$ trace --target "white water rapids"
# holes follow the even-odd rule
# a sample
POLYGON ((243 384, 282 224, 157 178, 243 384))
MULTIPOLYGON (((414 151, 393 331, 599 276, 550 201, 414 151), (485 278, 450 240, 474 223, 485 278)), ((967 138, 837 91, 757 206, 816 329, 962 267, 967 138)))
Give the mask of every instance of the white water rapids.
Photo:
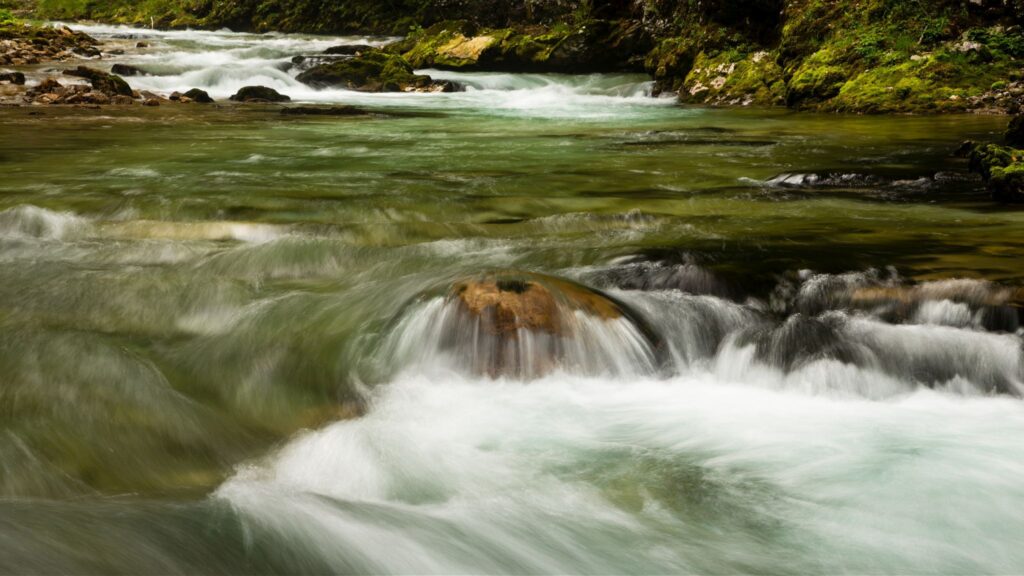
MULTIPOLYGON (((330 563, 358 573, 677 573, 796 572, 861 573, 1010 573, 1024 561, 1020 548, 1005 546, 1004 535, 1024 531, 1024 519, 1013 504, 1024 497, 1024 414, 1019 397, 1024 391, 1024 351, 1020 333, 992 333, 964 325, 964 315, 983 316, 984 307, 941 299, 922 302, 911 324, 888 324, 868 314, 827 313, 810 321, 797 313, 778 325, 766 319, 761 307, 667 290, 614 293, 640 311, 668 341, 667 377, 659 377, 652 353, 625 318, 580 324, 578 351, 568 354, 562 370, 536 380, 478 378, 468 356, 480 349, 478 338, 445 346, 451 305, 438 298, 410 308, 384 352, 389 365, 400 367, 390 382, 372 392, 368 415, 301 436, 263 462, 244 468, 216 492, 265 531, 307 544, 330 563)), ((875 274, 806 277, 795 298, 798 307, 844 298, 841 286, 823 292, 820 285, 870 283, 875 274)), ((922 293, 986 293, 985 282, 922 284, 922 293)))
POLYGON ((296 102, 353 104, 371 106, 428 106, 443 109, 475 109, 551 117, 606 118, 612 115, 606 108, 617 107, 616 117, 632 108, 672 105, 672 99, 656 99, 649 96, 653 83, 641 75, 588 75, 469 73, 434 70, 416 71, 439 80, 453 80, 465 87, 465 91, 443 94, 370 94, 341 89, 316 89, 294 79, 303 70, 292 65, 291 59, 296 55, 315 56, 332 46, 353 45, 380 46, 395 39, 242 34, 225 31, 153 31, 102 25, 74 27, 127 52, 124 56, 110 56, 117 61, 139 67, 147 74, 126 78, 133 88, 164 94, 198 88, 205 90, 216 99, 226 99, 245 86, 264 85, 289 96, 296 102), (135 49, 139 39, 149 44, 147 48, 135 49))
POLYGON ((743 133, 756 116, 678 125, 668 133, 650 111, 688 115, 649 95, 650 82, 636 77, 426 72, 467 86, 451 94, 369 94, 308 87, 296 81, 291 57, 380 40, 75 26, 127 52, 91 64, 131 63, 149 74, 126 78, 134 88, 164 93, 200 88, 223 100, 245 85, 266 84, 298 101, 421 108, 446 114, 292 122, 262 108, 238 121, 178 105, 159 133, 164 107, 91 116, 31 149, 39 164, 6 151, 21 185, 0 210, 1 283, 0 400, 12 427, 0 449, 0 571, 53 572, 452 574, 1024 573, 1024 349, 1019 292, 974 278, 915 282, 854 265, 846 275, 777 269, 777 285, 748 296, 695 262, 662 263, 651 248, 688 246, 739 245, 757 257, 772 225, 789 251, 850 210, 858 229, 836 232, 825 257, 846 259, 855 246, 885 254, 865 229, 908 227, 907 253, 947 235, 957 249, 979 242, 959 221, 1004 234, 1015 223, 938 204, 912 208, 819 198, 776 202, 759 196, 812 184, 838 160, 815 157, 819 142, 777 116, 743 133), (489 336, 466 332, 443 293, 456 280, 490 269, 544 273, 581 284, 629 308, 611 321, 577 312, 575 331, 558 341, 519 333, 520 373, 483 376, 477 349, 489 336), (557 348, 554 370, 534 370, 534 349, 557 348), (807 144, 776 158, 769 136, 807 144), (758 176, 735 191, 738 174, 758 176))

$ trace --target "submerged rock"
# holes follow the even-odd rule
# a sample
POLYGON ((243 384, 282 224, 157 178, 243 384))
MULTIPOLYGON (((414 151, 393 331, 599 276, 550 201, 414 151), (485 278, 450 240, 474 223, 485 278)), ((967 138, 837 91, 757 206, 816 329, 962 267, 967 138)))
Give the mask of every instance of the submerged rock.
POLYGON ((298 116, 356 116, 369 114, 368 112, 360 108, 353 106, 331 106, 327 107, 319 106, 299 106, 297 107, 286 107, 281 109, 281 115, 298 116))
POLYGON ((230 97, 230 100, 241 102, 285 102, 292 101, 290 97, 282 94, 271 88, 263 86, 248 86, 240 89, 237 93, 230 97))

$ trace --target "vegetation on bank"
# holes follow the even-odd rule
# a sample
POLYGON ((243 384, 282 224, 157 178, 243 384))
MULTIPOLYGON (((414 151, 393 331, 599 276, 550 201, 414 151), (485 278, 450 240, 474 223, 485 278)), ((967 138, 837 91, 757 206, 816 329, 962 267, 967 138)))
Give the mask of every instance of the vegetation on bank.
POLYGON ((14 25, 18 23, 18 21, 10 10, 5 8, 0 8, 0 26, 7 26, 14 25))
POLYGON ((678 93, 683 102, 734 105, 786 105, 801 109, 868 113, 990 111, 1017 112, 1024 97, 1024 33, 1024 0, 637 0, 621 2, 590 0, 532 0, 514 3, 495 0, 354 0, 342 2, 299 0, 37 0, 34 14, 46 18, 85 18, 162 27, 223 27, 259 31, 334 33, 354 32, 403 35, 406 39, 388 50, 405 58, 413 68, 428 67, 520 71, 592 72, 597 71, 646 71, 655 78, 658 91, 678 93))
POLYGON ((1012 119, 1004 135, 1005 144, 965 142, 960 151, 961 155, 969 159, 971 170, 981 175, 994 199, 1001 202, 1014 203, 1024 203, 1024 115, 1018 115, 1012 119))

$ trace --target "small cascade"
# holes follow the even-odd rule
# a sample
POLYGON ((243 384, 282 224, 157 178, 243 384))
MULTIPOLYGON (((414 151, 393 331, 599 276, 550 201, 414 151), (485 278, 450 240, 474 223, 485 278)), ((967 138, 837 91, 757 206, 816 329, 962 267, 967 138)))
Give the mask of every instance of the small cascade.
POLYGON ((661 347, 658 336, 624 305, 603 294, 563 279, 536 274, 502 272, 455 282, 446 295, 423 299, 405 312, 386 348, 390 357, 398 358, 405 365, 423 366, 435 362, 469 375, 531 379, 557 371, 583 375, 648 375, 657 373, 661 364, 661 347))
POLYGON ((398 369, 440 367, 465 375, 532 380, 556 372, 585 376, 640 376, 673 377, 712 372, 720 381, 880 399, 926 387, 964 394, 999 394, 1024 397, 1024 357, 1018 313, 1019 289, 966 279, 910 285, 892 274, 887 277, 876 271, 836 275, 799 273, 797 285, 783 280, 770 295, 770 303, 751 297, 740 303, 724 295, 735 291, 711 271, 692 261, 682 264, 629 262, 580 274, 585 279, 609 291, 603 292, 556 277, 510 272, 492 274, 454 282, 445 294, 423 297, 404 310, 383 348, 387 364, 398 369))
POLYGON ((0 239, 22 239, 59 240, 83 232, 88 226, 87 220, 70 212, 58 212, 31 205, 23 205, 0 211, 0 239))

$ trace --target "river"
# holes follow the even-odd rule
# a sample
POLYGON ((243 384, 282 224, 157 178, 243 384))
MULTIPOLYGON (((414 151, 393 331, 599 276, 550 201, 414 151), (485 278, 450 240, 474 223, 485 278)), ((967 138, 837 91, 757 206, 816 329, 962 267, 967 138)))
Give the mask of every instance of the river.
POLYGON ((468 87, 451 94, 368 94, 307 88, 294 80, 291 57, 379 39, 152 31, 83 25, 82 30, 127 50, 118 60, 151 73, 128 79, 134 88, 165 93, 199 87, 222 99, 248 83, 269 85, 299 102, 356 104, 374 113, 363 117, 290 117, 269 105, 0 110, 0 573, 1016 573, 1024 571, 1024 442, 1024 362, 1019 287, 1024 281, 1024 211, 996 206, 951 152, 963 138, 995 139, 1006 119, 979 116, 846 118, 785 111, 693 108, 650 96, 647 78, 628 75, 559 76, 426 71, 468 87), (509 270, 560 278, 597 290, 631 312, 614 321, 583 317, 551 369, 532 370, 535 351, 524 344, 515 357, 528 369, 493 375, 473 365, 479 349, 446 332, 452 285, 483 273, 509 270))

